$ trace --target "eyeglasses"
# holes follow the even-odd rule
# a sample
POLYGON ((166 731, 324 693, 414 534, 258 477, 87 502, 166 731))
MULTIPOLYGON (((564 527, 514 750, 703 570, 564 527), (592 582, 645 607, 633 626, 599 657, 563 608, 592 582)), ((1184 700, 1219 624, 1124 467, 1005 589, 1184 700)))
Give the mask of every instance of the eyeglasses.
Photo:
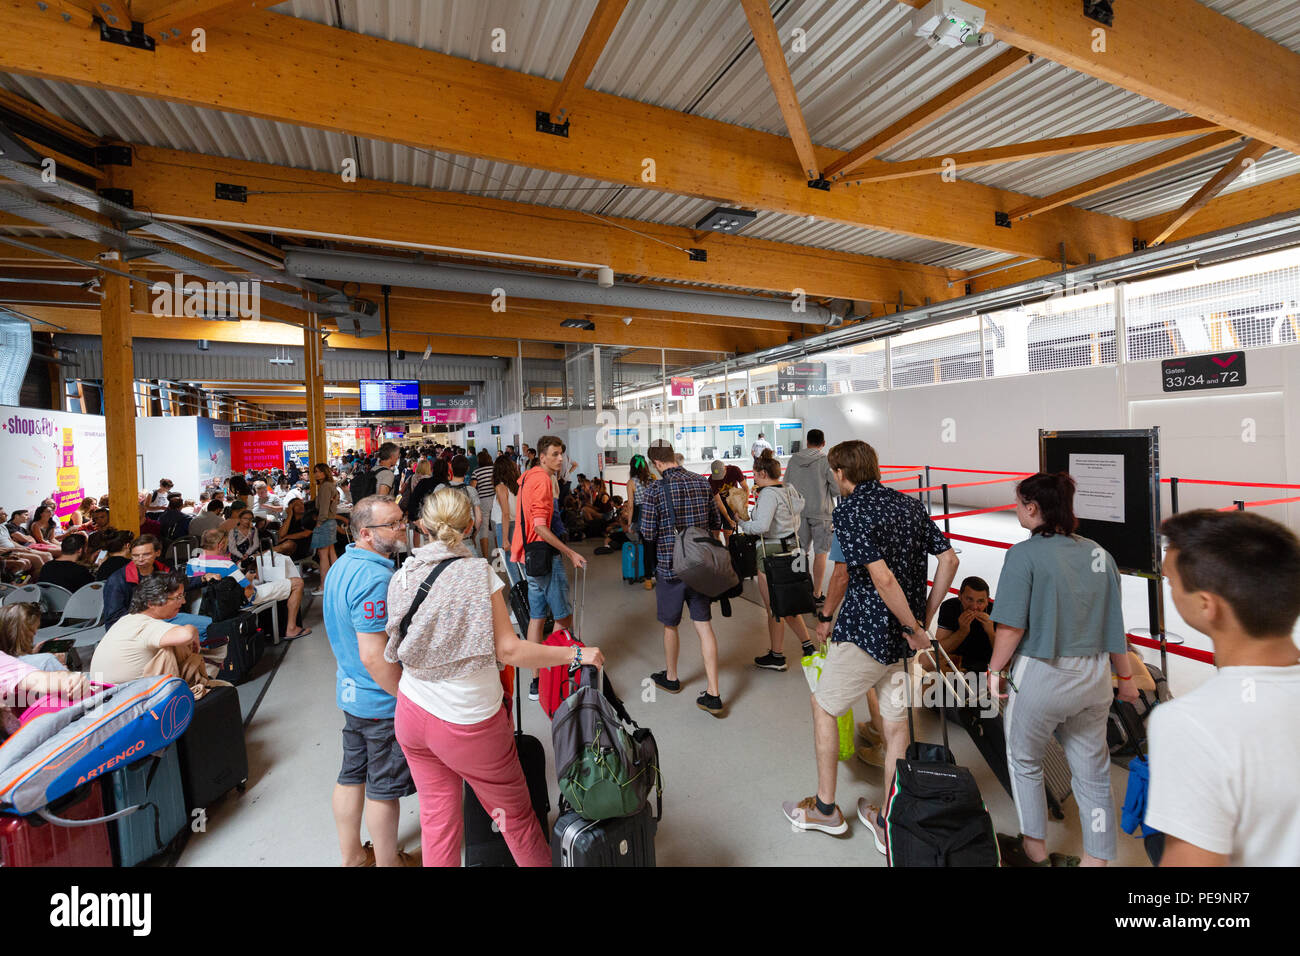
POLYGON ((362 526, 367 529, 387 528, 395 530, 405 526, 409 523, 406 518, 401 518, 396 521, 385 524, 362 526))

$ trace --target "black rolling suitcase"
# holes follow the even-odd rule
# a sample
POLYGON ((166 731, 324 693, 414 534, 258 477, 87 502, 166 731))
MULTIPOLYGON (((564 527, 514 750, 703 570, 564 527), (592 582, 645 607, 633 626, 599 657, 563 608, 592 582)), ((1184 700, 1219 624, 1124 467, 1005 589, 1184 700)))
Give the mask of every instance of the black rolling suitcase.
MULTIPOLYGON (((527 579, 522 577, 509 589, 509 600, 510 608, 515 618, 521 637, 526 640, 530 617, 527 579)), ((553 617, 548 609, 543 628, 543 637, 548 636, 553 632, 555 628, 553 617)))
MULTIPOLYGON (((469 785, 465 783, 463 792, 465 867, 514 866, 515 862, 498 824, 484 807, 469 785)), ((515 673, 515 716, 516 722, 515 745, 528 787, 532 805, 543 834, 547 832, 550 807, 545 753, 540 739, 522 733, 522 677, 515 673)))
POLYGON ((758 537, 738 532, 733 532, 728 541, 728 546, 737 575, 742 580, 756 577, 758 572, 757 553, 757 547, 758 537))
POLYGON ((209 644, 215 636, 227 638, 226 655, 217 678, 239 685, 247 680, 252 670, 262 657, 264 650, 264 631, 258 627, 256 617, 248 612, 242 612, 234 617, 211 624, 208 628, 209 644))
POLYGON ((561 803, 561 814, 556 822, 552 838, 552 861, 554 867, 655 867, 656 863, 654 842, 658 821, 648 802, 641 812, 628 817, 591 822, 561 803))
MULTIPOLYGON (((999 867, 1000 853, 992 820, 971 771, 958 765, 948 743, 946 708, 939 708, 943 745, 918 742, 915 737, 911 696, 912 683, 910 665, 904 668, 910 745, 893 770, 884 809, 887 857, 890 867, 999 867)), ((938 655, 939 642, 931 637, 932 653, 938 655)))
POLYGON ((242 792, 248 777, 248 764, 243 722, 237 691, 232 687, 212 687, 196 704, 190 723, 178 742, 182 782, 187 810, 208 806, 234 787, 242 792))

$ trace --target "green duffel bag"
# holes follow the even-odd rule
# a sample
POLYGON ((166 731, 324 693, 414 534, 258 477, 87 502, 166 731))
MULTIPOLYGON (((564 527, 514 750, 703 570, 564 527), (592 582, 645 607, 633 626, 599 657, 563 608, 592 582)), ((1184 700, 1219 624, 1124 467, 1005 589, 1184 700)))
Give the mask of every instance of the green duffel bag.
POLYGON ((645 806, 653 789, 657 795, 657 819, 662 818, 662 785, 656 741, 649 729, 639 727, 595 667, 583 667, 578 686, 562 703, 553 718, 553 741, 559 787, 564 801, 585 819, 596 821, 635 815, 645 806))

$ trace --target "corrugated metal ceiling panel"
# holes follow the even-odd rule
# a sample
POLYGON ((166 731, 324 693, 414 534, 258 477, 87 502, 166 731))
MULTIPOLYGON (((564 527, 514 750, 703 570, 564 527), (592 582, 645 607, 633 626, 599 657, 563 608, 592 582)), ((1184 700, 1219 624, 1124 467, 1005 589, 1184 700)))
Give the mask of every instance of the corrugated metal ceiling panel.
POLYGON ((1204 5, 1300 54, 1300 0, 1198 0, 1204 5))

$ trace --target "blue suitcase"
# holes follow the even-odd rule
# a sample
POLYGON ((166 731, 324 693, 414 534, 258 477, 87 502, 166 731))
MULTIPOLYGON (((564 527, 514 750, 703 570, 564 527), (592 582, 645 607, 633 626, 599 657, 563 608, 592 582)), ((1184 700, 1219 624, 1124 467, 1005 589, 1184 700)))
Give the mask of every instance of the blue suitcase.
POLYGON ((622 575, 625 583, 636 583, 644 581, 645 577, 644 544, 629 542, 624 543, 622 550, 622 575))
POLYGON ((178 748, 174 743, 144 759, 116 771, 109 776, 105 789, 106 810, 110 812, 141 804, 140 810, 113 821, 109 829, 115 866, 131 867, 146 861, 161 853, 185 827, 188 818, 185 804, 178 748))

